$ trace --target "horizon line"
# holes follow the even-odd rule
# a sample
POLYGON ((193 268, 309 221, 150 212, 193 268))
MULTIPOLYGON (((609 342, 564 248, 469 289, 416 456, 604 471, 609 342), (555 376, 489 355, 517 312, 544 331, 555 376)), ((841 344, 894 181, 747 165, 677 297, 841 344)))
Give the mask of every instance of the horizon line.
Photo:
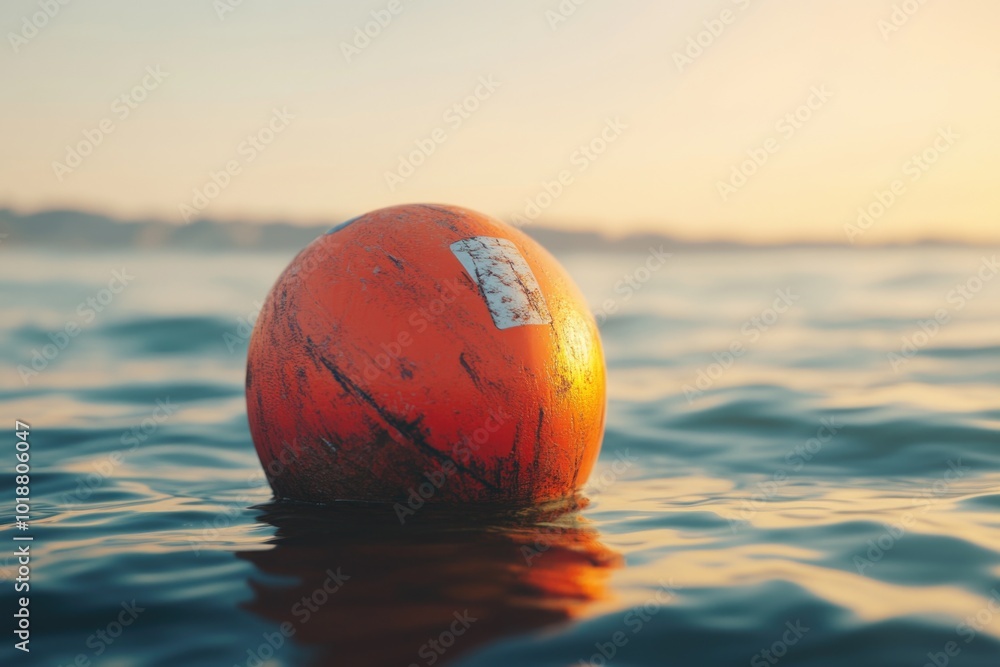
MULTIPOLYGON (((679 236, 667 231, 635 230, 620 234, 609 234, 606 230, 590 227, 577 227, 545 221, 533 221, 526 225, 517 225, 498 216, 490 216, 530 235, 530 230, 568 236, 587 237, 620 244, 651 238, 679 245, 696 246, 729 246, 753 249, 814 247, 873 249, 881 248, 926 247, 1000 248, 1000 239, 979 241, 938 237, 924 237, 906 240, 892 240, 856 243, 848 239, 818 238, 795 238, 784 240, 756 240, 734 237, 707 237, 679 236)), ((91 209, 56 206, 39 208, 32 211, 19 210, 10 205, 0 203, 0 215, 23 220, 51 214, 77 215, 101 219, 115 224, 130 225, 154 224, 177 230, 204 224, 221 226, 280 227, 304 231, 328 228, 355 216, 332 217, 324 220, 298 220, 277 218, 261 219, 246 218, 200 217, 189 222, 180 222, 157 216, 141 217, 127 216, 91 209)))

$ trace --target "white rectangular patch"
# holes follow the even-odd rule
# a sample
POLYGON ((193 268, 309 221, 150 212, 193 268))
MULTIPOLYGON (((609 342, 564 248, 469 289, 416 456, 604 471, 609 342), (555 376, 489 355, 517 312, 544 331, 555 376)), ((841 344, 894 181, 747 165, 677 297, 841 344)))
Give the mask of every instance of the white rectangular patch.
POLYGON ((492 318, 499 330, 530 324, 547 324, 551 322, 551 316, 538 283, 530 268, 514 244, 506 239, 487 237, 471 237, 451 244, 450 249, 482 291, 492 318))

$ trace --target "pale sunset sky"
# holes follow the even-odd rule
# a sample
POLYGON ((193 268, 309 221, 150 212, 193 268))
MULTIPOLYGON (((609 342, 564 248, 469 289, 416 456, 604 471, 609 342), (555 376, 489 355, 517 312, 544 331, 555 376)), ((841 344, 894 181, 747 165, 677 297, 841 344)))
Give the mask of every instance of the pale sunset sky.
POLYGON ((650 230, 691 239, 729 239, 757 242, 800 240, 876 243, 930 238, 1000 242, 1000 199, 996 163, 1000 155, 1000 4, 994 0, 622 0, 581 0, 289 2, 258 0, 72 0, 7 0, 1 7, 0 206, 24 212, 67 206, 126 218, 153 217, 184 223, 186 212, 218 219, 330 222, 392 204, 423 201, 462 205, 504 219, 617 234, 650 230), (874 214, 864 229, 856 226, 859 206, 874 214), (367 25, 374 37, 357 38, 367 25))

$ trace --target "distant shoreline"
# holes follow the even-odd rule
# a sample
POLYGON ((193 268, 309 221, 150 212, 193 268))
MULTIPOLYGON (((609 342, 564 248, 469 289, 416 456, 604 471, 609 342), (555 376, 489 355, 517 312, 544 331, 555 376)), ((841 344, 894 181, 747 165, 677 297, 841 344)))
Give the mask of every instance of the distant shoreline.
MULTIPOLYGON (((301 248, 341 221, 335 220, 319 225, 302 226, 280 221, 257 223, 204 219, 181 225, 154 219, 136 220, 120 220, 94 213, 68 209, 49 210, 23 214, 0 207, 0 246, 62 249, 163 248, 202 250, 276 250, 301 248)), ((919 241, 853 245, 847 242, 794 241, 783 243, 752 243, 718 240, 693 241, 652 233, 635 233, 613 238, 596 231, 572 231, 537 225, 521 227, 523 231, 553 251, 646 251, 650 246, 702 250, 850 249, 855 250, 899 248, 995 248, 999 245, 928 239, 919 241)))

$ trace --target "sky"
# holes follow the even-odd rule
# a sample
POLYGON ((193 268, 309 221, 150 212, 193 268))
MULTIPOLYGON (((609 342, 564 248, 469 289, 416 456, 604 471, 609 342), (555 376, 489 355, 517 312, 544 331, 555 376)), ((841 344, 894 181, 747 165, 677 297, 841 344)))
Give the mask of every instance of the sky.
POLYGON ((327 2, 244 0, 68 0, 6 0, 1 7, 0 204, 23 212, 66 206, 127 218, 155 217, 183 224, 198 217, 316 224, 403 202, 436 202, 465 206, 511 222, 602 231, 611 235, 650 230, 683 238, 771 242, 796 240, 879 243, 931 238, 989 243, 1000 241, 1000 189, 994 184, 1000 147, 1000 4, 992 0, 644 0, 508 0, 502 3, 411 0, 327 2))

